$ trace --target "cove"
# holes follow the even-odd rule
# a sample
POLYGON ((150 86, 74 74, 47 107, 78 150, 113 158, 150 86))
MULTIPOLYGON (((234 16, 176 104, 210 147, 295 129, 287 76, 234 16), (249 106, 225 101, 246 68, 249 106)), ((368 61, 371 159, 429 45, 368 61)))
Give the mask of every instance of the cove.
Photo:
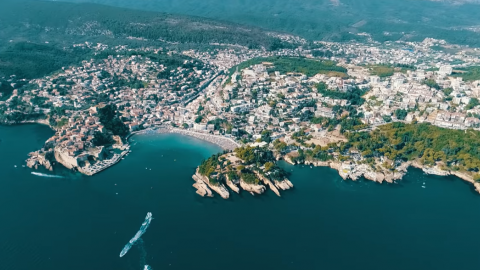
POLYGON ((232 194, 232 199, 202 198, 195 194, 191 177, 201 160, 221 150, 217 146, 188 137, 173 135, 142 135, 132 137, 132 153, 118 164, 93 177, 82 176, 57 167, 54 173, 38 171, 42 173, 59 175, 64 178, 51 178, 32 175, 32 170, 22 167, 29 152, 39 148, 52 133, 47 126, 33 125, 0 127, 0 270, 39 269, 140 269, 147 263, 154 269, 395 269, 478 269, 480 265, 480 229, 480 196, 473 192, 471 185, 457 178, 428 176, 413 168, 398 184, 382 185, 369 181, 343 181, 335 170, 319 167, 282 165, 292 173, 290 179, 295 186, 295 190, 283 192, 281 199, 270 191, 263 195, 253 197, 248 193, 232 194), (147 212, 152 212, 154 218, 139 244, 135 245, 124 258, 119 258, 120 251, 138 229, 147 212))

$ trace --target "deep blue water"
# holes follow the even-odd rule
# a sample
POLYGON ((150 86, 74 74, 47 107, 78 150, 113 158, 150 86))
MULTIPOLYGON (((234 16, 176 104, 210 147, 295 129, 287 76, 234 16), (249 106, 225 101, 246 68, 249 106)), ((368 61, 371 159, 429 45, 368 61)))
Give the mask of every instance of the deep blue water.
POLYGON ((32 170, 22 167, 29 151, 39 148, 52 133, 47 127, 36 125, 0 127, 0 270, 47 269, 91 270, 98 269, 120 270, 141 269, 146 262, 154 269, 346 269, 387 269, 391 270, 418 269, 480 269, 480 197, 469 184, 452 177, 437 177, 425 176, 418 170, 413 170, 398 184, 382 185, 367 181, 354 182, 341 180, 336 171, 326 168, 294 167, 284 164, 292 173, 291 180, 296 187, 293 191, 283 192, 281 199, 271 192, 261 196, 252 197, 249 193, 236 194, 229 200, 202 198, 195 194, 191 175, 201 160, 220 150, 216 146, 187 137, 168 135, 146 135, 134 137, 133 153, 117 165, 93 177, 84 177, 56 167, 55 175, 65 175, 64 179, 40 177, 31 174, 32 170), (118 258, 123 247, 138 230, 148 211, 153 213, 154 220, 142 238, 143 242, 134 246, 124 258, 118 258))

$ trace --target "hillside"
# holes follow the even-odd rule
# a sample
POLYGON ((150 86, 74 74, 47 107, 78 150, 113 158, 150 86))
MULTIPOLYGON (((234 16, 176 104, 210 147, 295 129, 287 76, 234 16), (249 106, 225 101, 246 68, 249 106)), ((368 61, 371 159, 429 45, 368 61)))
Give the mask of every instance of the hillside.
POLYGON ((1 40, 30 39, 42 41, 60 41, 83 40, 87 38, 102 40, 116 39, 130 37, 147 39, 151 41, 165 40, 170 42, 193 43, 208 43, 212 42, 236 44, 254 47, 262 46, 269 47, 276 40, 260 29, 253 27, 247 27, 235 24, 188 16, 170 15, 164 13, 143 11, 112 7, 94 4, 76 4, 60 2, 52 2, 21 0, 2 0, 0 4, 0 34, 1 40))
POLYGON ((144 46, 164 46, 168 41, 168 46, 192 46, 196 48, 207 46, 211 43, 225 43, 242 45, 255 48, 260 47, 271 49, 282 47, 283 42, 262 30, 254 27, 247 27, 235 24, 188 16, 170 15, 163 13, 132 10, 95 4, 81 4, 24 0, 2 0, 0 4, 0 77, 15 74, 21 78, 32 78, 45 75, 67 65, 74 64, 92 55, 87 49, 71 49, 74 43, 95 42, 111 45, 127 45, 131 47, 144 46))
POLYGON ((403 39, 410 40, 421 40, 427 37, 445 39, 452 43, 474 45, 480 44, 480 33, 472 31, 467 27, 474 27, 480 25, 480 18, 476 14, 480 7, 474 3, 479 1, 467 1, 387 0, 367 0, 363 1, 355 0, 271 0, 267 1, 245 0, 206 0, 202 1, 192 0, 153 0, 67 0, 77 2, 92 2, 125 7, 192 15, 252 25, 278 31, 283 31, 303 36, 310 39, 323 39, 337 41, 361 38, 354 33, 369 32, 378 41, 403 39))

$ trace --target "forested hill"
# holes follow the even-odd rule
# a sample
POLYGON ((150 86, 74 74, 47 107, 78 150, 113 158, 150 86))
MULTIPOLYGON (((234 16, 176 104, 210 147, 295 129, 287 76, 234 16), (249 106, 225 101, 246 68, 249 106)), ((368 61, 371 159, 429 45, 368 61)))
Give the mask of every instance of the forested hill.
POLYGON ((199 16, 258 26, 268 29, 287 32, 303 36, 310 39, 341 41, 359 37, 354 33, 365 32, 370 33, 374 39, 379 41, 390 40, 422 40, 426 37, 444 39, 452 43, 474 45, 480 44, 480 33, 468 30, 469 26, 478 28, 480 24, 480 17, 478 13, 480 5, 474 4, 474 0, 451 0, 447 1, 407 0, 257 0, 133 0, 66 0, 76 2, 92 2, 125 7, 199 16))
POLYGON ((72 41, 115 42, 122 44, 122 39, 129 37, 147 39, 151 41, 165 40, 171 42, 205 44, 213 42, 243 45, 253 47, 263 46, 267 48, 278 45, 278 40, 268 35, 262 29, 196 17, 176 15, 169 15, 165 13, 132 10, 95 4, 76 4, 72 3, 24 0, 0 0, 0 48, 7 46, 11 43, 19 41, 68 44, 72 41))

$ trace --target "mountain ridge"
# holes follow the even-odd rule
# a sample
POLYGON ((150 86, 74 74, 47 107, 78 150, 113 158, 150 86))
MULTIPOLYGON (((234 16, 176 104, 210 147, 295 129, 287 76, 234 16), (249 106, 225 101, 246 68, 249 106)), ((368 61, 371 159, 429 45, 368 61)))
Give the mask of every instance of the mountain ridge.
POLYGON ((360 39, 357 34, 363 32, 371 34, 377 41, 396 40, 407 40, 418 41, 428 37, 447 40, 452 43, 471 45, 480 44, 480 34, 466 29, 471 26, 480 25, 480 19, 476 14, 478 0, 463 0, 460 5, 458 1, 405 0, 401 1, 391 0, 370 0, 366 1, 348 0, 305 0, 301 1, 285 0, 258 1, 252 0, 205 0, 200 2, 195 0, 186 0, 182 1, 164 0, 153 1, 145 0, 130 1, 126 0, 66 0, 73 2, 91 2, 147 10, 159 10, 170 13, 191 15, 256 26, 267 29, 295 34, 309 39, 339 41, 347 41, 353 39, 360 39), (363 25, 352 27, 359 21, 366 21, 363 25))

